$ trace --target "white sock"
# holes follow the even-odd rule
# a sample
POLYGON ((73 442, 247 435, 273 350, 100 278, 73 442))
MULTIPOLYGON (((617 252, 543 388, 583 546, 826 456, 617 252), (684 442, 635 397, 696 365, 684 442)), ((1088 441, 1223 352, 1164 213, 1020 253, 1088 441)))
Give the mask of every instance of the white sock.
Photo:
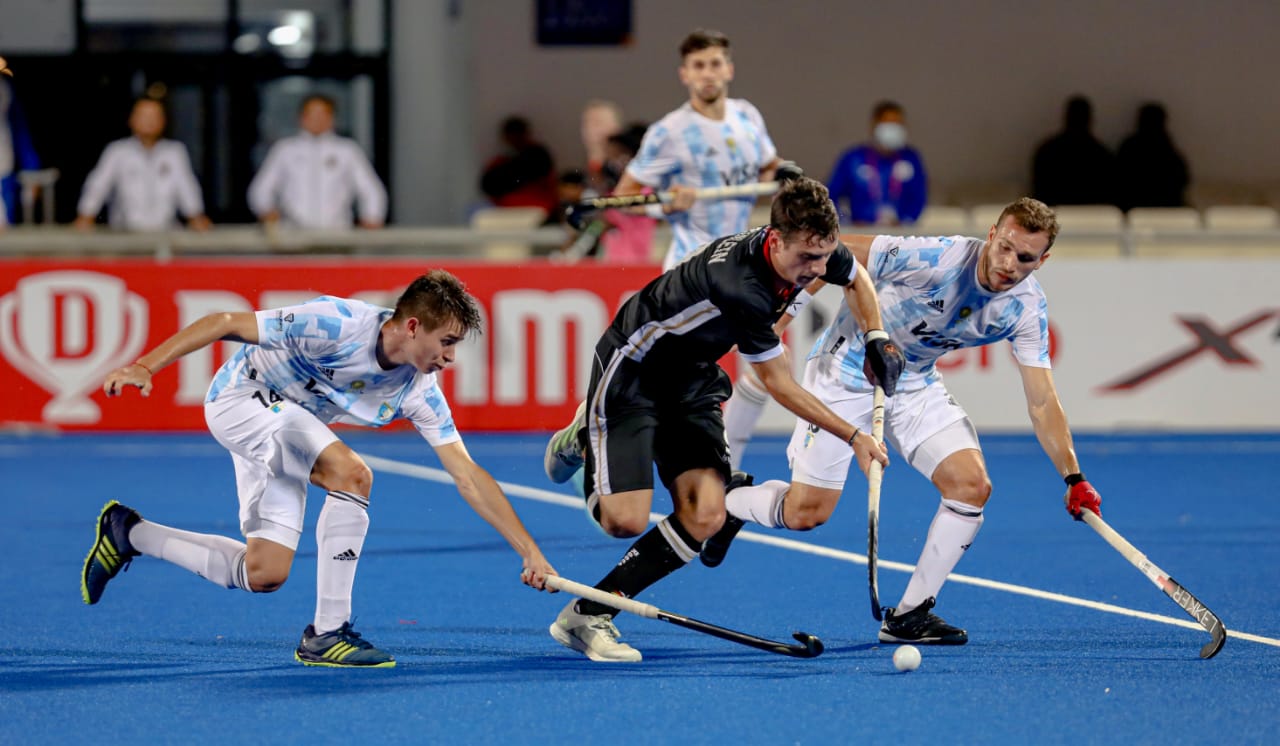
POLYGON ((317 601, 314 622, 315 631, 320 634, 336 630, 351 619, 352 592, 356 570, 369 524, 367 498, 348 492, 334 490, 328 493, 317 524, 316 535, 318 553, 317 562, 317 601))
POLYGON ((135 549, 143 554, 166 561, 188 570, 224 588, 238 588, 250 590, 245 567, 246 545, 229 537, 185 531, 142 520, 130 530, 129 539, 135 549))
POLYGON ((778 480, 771 480, 762 484, 737 488, 726 494, 726 508, 729 513, 745 521, 750 521, 769 528, 787 528, 783 518, 783 509, 784 501, 790 487, 789 483, 778 480))
POLYGON ((739 376, 730 399, 727 403, 724 413, 725 431, 729 447, 731 468, 735 470, 740 468, 746 447, 769 400, 769 394, 752 370, 748 369, 739 376))
POLYGON ((900 614, 913 610, 930 597, 936 597, 946 579, 975 538, 984 520, 982 508, 956 501, 943 499, 932 522, 925 544, 915 569, 895 613, 900 614))

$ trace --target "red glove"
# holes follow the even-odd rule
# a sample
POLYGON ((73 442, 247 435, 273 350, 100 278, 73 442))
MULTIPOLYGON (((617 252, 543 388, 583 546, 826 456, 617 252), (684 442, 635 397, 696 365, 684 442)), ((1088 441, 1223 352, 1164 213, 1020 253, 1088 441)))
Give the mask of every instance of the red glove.
POLYGON ((1082 511, 1087 509, 1101 517, 1100 508, 1101 496, 1079 472, 1068 476, 1064 480, 1069 487, 1064 498, 1067 511, 1077 520, 1083 520, 1082 511))

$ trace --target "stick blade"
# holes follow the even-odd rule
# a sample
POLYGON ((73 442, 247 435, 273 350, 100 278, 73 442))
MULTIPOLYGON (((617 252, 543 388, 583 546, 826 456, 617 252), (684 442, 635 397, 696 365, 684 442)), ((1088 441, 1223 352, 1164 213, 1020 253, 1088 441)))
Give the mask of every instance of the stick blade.
POLYGON ((1227 635, 1225 627, 1220 622, 1212 633, 1212 640, 1201 648, 1200 655, 1201 659, 1210 659, 1220 652, 1225 643, 1227 635))
MULTIPOLYGON (((824 644, 817 636, 802 632, 794 632, 793 637, 805 647, 807 654, 801 655, 797 650, 794 657, 804 657, 811 658, 819 656, 824 652, 825 648, 824 644)), ((793 650, 795 648, 787 648, 793 650)))

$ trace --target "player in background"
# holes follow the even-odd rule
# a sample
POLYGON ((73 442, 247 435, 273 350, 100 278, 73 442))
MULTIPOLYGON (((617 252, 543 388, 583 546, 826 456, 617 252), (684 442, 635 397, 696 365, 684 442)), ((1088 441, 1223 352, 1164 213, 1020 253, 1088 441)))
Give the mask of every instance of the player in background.
MULTIPOLYGON (((942 498, 913 574, 897 606, 885 609, 879 640, 894 643, 964 644, 967 632, 948 624, 930 611, 943 584, 979 532, 992 488, 973 423, 946 388, 935 362, 948 351, 1009 340, 1019 368, 1029 416, 1040 445, 1067 484, 1066 509, 1079 520, 1084 509, 1100 514, 1100 497, 1081 472, 1068 423, 1050 369, 1047 303, 1041 286, 1031 275, 1046 262, 1059 229, 1054 211, 1035 199, 1023 198, 1007 205, 985 238, 845 235, 841 238, 868 271, 877 288, 886 331, 906 356, 906 368, 885 408, 885 440, 940 491, 942 498)), ((731 519, 703 550, 704 564, 718 565, 743 520, 774 528, 809 530, 824 523, 835 509, 847 476, 850 459, 840 440, 799 418, 787 451, 792 467, 791 484, 776 480, 731 491, 726 500, 731 519)), ((865 351, 857 330, 864 328, 843 308, 814 346, 806 365, 803 385, 844 419, 870 429, 874 387, 863 371, 865 351)))
POLYGON ((677 75, 689 94, 689 101, 648 127, 636 157, 628 165, 613 194, 617 196, 639 194, 648 188, 674 191, 674 199, 661 208, 673 228, 673 240, 662 266, 665 272, 711 240, 745 231, 755 201, 754 197, 697 202, 694 193, 697 188, 732 186, 770 180, 780 160, 760 112, 748 100, 728 98, 728 86, 735 76, 728 37, 717 31, 698 29, 688 35, 680 45, 681 64, 677 75))
MULTIPOLYGON (((887 345, 871 280, 837 238, 839 223, 824 185, 803 176, 784 185, 773 202, 771 225, 717 239, 650 283, 625 303, 597 344, 587 398, 571 423, 549 441, 544 465, 552 482, 567 482, 585 462, 585 497, 589 515, 607 533, 618 538, 640 537, 595 587, 630 598, 692 560, 725 520, 724 495, 730 475, 720 407, 732 388, 717 361, 735 345, 780 404, 826 431, 867 469, 872 460, 888 463, 881 443, 829 410, 795 381, 773 326, 799 289, 819 278, 854 291, 849 299, 864 330, 877 380, 894 380, 902 369, 902 356, 887 345), (655 466, 671 497, 675 511, 647 532, 655 466)), ((598 661, 639 661, 641 652, 619 641, 612 608, 587 600, 572 600, 549 629, 555 640, 598 661)))
MULTIPOLYGON (((711 239, 745 230, 755 198, 696 202, 693 193, 697 188, 737 185, 770 180, 781 159, 758 110, 748 100, 728 98, 728 87, 734 76, 729 39, 718 31, 695 30, 681 43, 679 77, 689 92, 689 101, 648 128, 638 156, 631 161, 614 195, 639 194, 646 188, 671 190, 675 196, 662 210, 672 225, 673 239, 662 266, 666 271, 711 239)), ((735 470, 741 462, 739 451, 744 447, 768 400, 768 392, 746 365, 725 412, 725 427, 730 440, 730 454, 735 470)), ((793 311, 798 313, 810 296, 802 292, 793 311)))
POLYGON ((468 504, 509 542, 523 560, 522 582, 540 590, 553 570, 491 475, 471 459, 452 420, 450 409, 437 383, 437 373, 453 363, 456 345, 483 323, 475 302, 455 276, 438 269, 416 279, 401 295, 394 310, 328 295, 299 305, 253 312, 211 314, 189 325, 131 364, 109 373, 103 386, 107 396, 118 396, 131 385, 150 395, 153 374, 185 355, 222 339, 246 343, 218 369, 205 401, 206 420, 213 436, 232 454, 245 544, 224 536, 188 532, 142 520, 136 512, 112 500, 101 512, 94 545, 84 564, 82 590, 85 603, 97 604, 108 582, 139 553, 171 562, 223 587, 262 593, 278 590, 287 579, 301 535, 308 482, 328 491, 317 525, 317 601, 314 619, 303 633, 294 658, 307 665, 343 667, 393 667, 395 658, 363 639, 350 625, 352 588, 369 521, 371 469, 328 428, 334 422, 380 427, 400 418, 409 420, 434 450, 468 504))

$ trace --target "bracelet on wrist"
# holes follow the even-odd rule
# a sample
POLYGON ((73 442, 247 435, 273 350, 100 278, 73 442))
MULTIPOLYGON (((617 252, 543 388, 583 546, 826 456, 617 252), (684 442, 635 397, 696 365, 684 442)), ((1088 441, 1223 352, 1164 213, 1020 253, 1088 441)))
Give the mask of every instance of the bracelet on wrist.
POLYGON ((148 375, 154 377, 154 372, 148 366, 144 364, 139 361, 135 361, 131 364, 142 368, 147 371, 148 375))
POLYGON ((853 433, 848 439, 847 442, 848 445, 852 446, 856 438, 861 432, 860 428, 856 427, 853 433))

